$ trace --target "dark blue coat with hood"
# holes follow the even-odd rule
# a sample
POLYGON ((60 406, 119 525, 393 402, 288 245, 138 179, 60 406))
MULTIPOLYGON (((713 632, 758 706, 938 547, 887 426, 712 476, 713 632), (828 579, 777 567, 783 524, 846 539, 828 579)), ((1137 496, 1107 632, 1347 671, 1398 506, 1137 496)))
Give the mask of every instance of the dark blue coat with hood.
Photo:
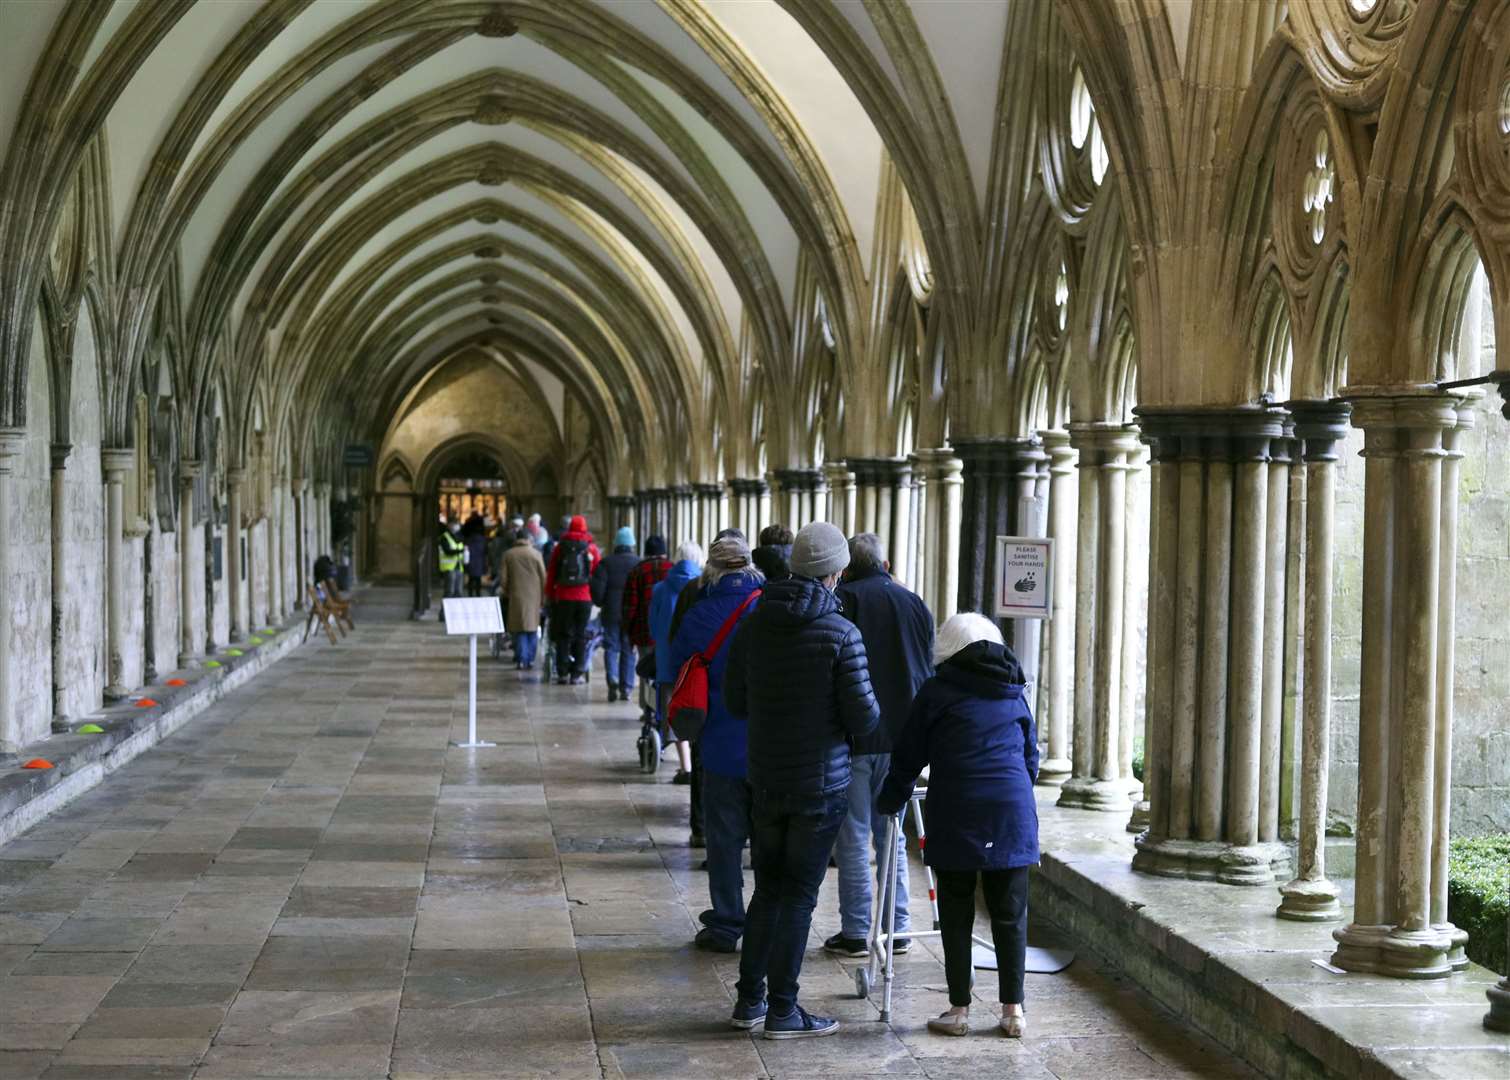
POLYGON ((865 644, 874 691, 882 719, 874 734, 854 740, 853 751, 857 754, 889 753, 908 718, 914 698, 925 680, 933 674, 934 619, 920 596, 895 581, 887 571, 878 569, 862 571, 843 581, 836 590, 844 615, 858 626, 865 644))
MULTIPOLYGON (((708 706, 707 719, 698 740, 703 769, 725 777, 742 778, 746 777, 746 726, 743 719, 733 716, 724 705, 723 685, 737 625, 713 657, 708 670, 708 706)), ((763 584, 757 575, 736 571, 725 576, 707 589, 704 598, 688 610, 676 632, 670 650, 671 663, 678 672, 693 655, 707 648, 726 620, 763 584)), ((743 624, 757 602, 750 605, 740 619, 743 624)))
POLYGON ((903 807, 922 768, 931 767, 926 802, 926 863, 936 869, 960 871, 1009 869, 1038 863, 1038 825, 1033 787, 1039 765, 1034 722, 1023 695, 1023 675, 1014 655, 1003 645, 978 640, 937 666, 936 675, 923 684, 893 752, 890 772, 877 799, 877 810, 890 815, 903 807))
POLYGON ((850 740, 872 734, 879 720, 879 710, 870 683, 865 647, 858 629, 840 614, 838 599, 818 581, 800 576, 767 583, 764 596, 737 632, 723 684, 725 704, 734 715, 748 718, 748 779, 753 788, 788 794, 820 796, 848 789, 851 779, 850 740))

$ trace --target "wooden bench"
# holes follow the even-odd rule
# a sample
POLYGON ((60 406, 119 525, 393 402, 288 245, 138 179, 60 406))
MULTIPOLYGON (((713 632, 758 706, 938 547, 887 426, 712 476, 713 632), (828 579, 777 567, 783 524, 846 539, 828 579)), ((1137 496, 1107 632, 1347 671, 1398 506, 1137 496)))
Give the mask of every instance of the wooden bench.
MULTIPOLYGON (((302 641, 307 641, 310 633, 317 620, 327 635, 332 645, 338 644, 337 630, 338 624, 333 622, 332 613, 321 593, 320 589, 311 584, 306 586, 310 608, 302 641)), ((346 635, 343 628, 341 634, 346 635)))

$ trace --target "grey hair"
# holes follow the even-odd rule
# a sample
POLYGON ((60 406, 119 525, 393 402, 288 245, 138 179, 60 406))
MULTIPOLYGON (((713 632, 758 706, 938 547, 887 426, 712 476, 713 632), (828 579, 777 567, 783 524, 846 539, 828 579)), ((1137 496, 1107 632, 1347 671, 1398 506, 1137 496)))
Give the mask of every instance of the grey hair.
POLYGON ((689 540, 684 542, 678 547, 676 556, 678 561, 690 561, 702 566, 705 561, 705 555, 703 549, 696 542, 689 540))
POLYGON ((935 664, 941 664, 969 645, 982 640, 1004 645, 1002 633, 994 621, 978 613, 972 612, 961 612, 950 617, 938 631, 935 643, 935 664))
POLYGON ((765 576, 763 572, 752 564, 732 569, 718 569, 711 561, 704 566, 702 573, 702 584, 709 586, 715 585, 726 577, 737 574, 742 574, 749 578, 754 584, 759 585, 765 583, 765 576))
POLYGON ((848 569, 852 571, 882 571, 886 570, 887 553, 884 541, 876 533, 860 533, 849 539, 850 564, 848 569))

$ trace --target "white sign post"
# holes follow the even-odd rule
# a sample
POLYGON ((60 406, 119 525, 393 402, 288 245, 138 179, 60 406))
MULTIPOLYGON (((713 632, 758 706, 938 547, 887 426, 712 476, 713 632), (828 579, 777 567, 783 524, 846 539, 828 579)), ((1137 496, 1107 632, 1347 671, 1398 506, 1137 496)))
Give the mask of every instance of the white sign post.
POLYGON ((477 732, 476 699, 477 638, 479 634, 504 633, 504 627, 500 602, 497 596, 474 598, 447 598, 442 601, 447 636, 469 635, 469 670, 468 741, 455 744, 465 748, 493 747, 495 743, 479 741, 477 732))
POLYGON ((1053 538, 998 536, 996 554, 995 613, 998 618, 1029 619, 1047 619, 1051 616, 1053 545, 1053 538))

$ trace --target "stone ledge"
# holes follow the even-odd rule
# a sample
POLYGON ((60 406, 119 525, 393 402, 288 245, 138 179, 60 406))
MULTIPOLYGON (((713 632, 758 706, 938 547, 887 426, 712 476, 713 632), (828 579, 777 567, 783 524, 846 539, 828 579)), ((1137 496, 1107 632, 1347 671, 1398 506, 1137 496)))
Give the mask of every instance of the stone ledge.
POLYGON ((243 642, 227 647, 241 650, 242 656, 228 656, 226 650, 207 658, 222 665, 216 668, 200 667, 170 672, 162 681, 136 690, 127 699, 75 720, 70 731, 26 746, 0 764, 0 844, 5 844, 175 731, 234 688, 300 645, 305 612, 300 611, 264 638, 260 645, 243 642), (54 763, 54 769, 26 770, 18 766, 38 756, 54 763), (76 734, 72 731, 91 722, 105 729, 100 734, 76 734), (147 697, 159 704, 144 708, 134 703, 147 697), (166 680, 184 679, 184 686, 165 686, 166 680))
MULTIPOLYGON (((1510 1037, 1483 1030, 1487 990, 1498 977, 1476 965, 1448 979, 1415 982, 1361 974, 1336 974, 1312 962, 1332 955, 1331 931, 1344 923, 1307 924, 1276 919, 1277 890, 1148 876, 1132 872, 1133 836, 1125 831, 1125 816, 1055 808, 1055 789, 1040 787, 1038 796, 1043 859, 1032 879, 1031 903, 1036 910, 1106 957, 1163 1004, 1266 1075, 1285 1078, 1342 1077, 1351 1080, 1510 1077, 1510 1037)), ((1345 914, 1351 914, 1351 881, 1340 881, 1345 914)))

